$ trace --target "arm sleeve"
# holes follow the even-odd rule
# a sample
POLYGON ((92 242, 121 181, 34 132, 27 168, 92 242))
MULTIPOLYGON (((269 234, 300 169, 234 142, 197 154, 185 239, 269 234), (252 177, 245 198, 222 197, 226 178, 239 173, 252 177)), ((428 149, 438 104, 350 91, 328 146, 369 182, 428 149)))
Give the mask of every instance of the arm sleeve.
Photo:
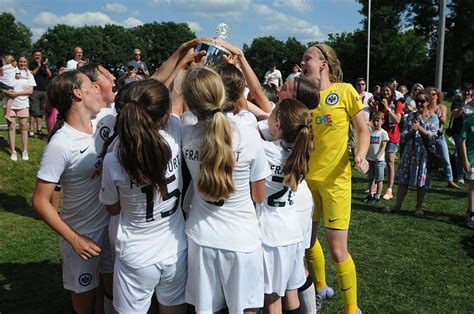
POLYGON ((46 145, 40 164, 39 169, 37 174, 37 178, 49 182, 54 183, 58 183, 69 162, 69 157, 67 145, 65 149, 65 147, 59 143, 52 141, 46 145))
POLYGON ((28 70, 28 78, 29 76, 28 82, 28 86, 33 86, 33 87, 37 86, 34 76, 31 72, 31 71, 28 70))
POLYGON ((254 159, 252 161, 251 166, 250 181, 252 182, 259 181, 266 178, 267 176, 271 175, 271 171, 267 160, 262 140, 261 140, 258 135, 256 131, 254 145, 256 152, 254 159))
POLYGON ((105 205, 111 205, 117 203, 119 200, 119 196, 116 184, 116 178, 114 178, 114 172, 122 170, 117 168, 118 162, 114 161, 112 157, 115 152, 112 152, 107 154, 103 162, 103 166, 101 183, 101 187, 99 195, 99 201, 105 205))
POLYGON ((461 133, 462 139, 467 139, 467 130, 469 126, 467 122, 470 120, 465 120, 463 123, 462 131, 461 133))
POLYGON ((404 111, 403 104, 402 102, 397 101, 395 108, 395 113, 403 115, 404 111))
POLYGON ((356 114, 362 110, 363 110, 363 105, 360 96, 351 84, 346 84, 345 83, 347 92, 345 95, 347 98, 347 109, 348 113, 351 118, 355 116, 356 114))

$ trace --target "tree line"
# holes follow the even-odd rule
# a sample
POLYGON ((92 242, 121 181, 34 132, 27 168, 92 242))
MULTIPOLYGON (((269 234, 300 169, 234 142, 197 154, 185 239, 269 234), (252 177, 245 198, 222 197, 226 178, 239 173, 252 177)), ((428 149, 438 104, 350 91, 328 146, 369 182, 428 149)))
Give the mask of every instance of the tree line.
MULTIPOLYGON (((16 55, 23 53, 30 53, 35 48, 40 48, 54 66, 60 67, 65 65, 67 60, 71 58, 73 48, 78 45, 84 49, 86 59, 102 63, 113 70, 118 68, 130 59, 134 47, 142 49, 143 59, 153 69, 159 66, 183 42, 196 36, 185 23, 164 22, 160 23, 154 22, 131 28, 115 25, 73 27, 65 25, 57 25, 47 30, 34 44, 31 40, 32 34, 29 28, 19 22, 9 13, 1 13, 0 18, 0 28, 9 32, 0 32, 0 54, 12 53, 16 55)), ((378 0, 372 2, 371 29, 370 84, 380 83, 394 77, 403 84, 410 85, 417 81, 427 85, 434 85, 439 0, 378 0)), ((474 0, 450 0, 448 6, 443 86, 444 91, 451 91, 465 81, 474 81, 474 4, 474 0)), ((271 36, 255 38, 250 44, 244 44, 243 50, 256 73, 261 79, 270 66, 275 65, 287 76, 290 72, 293 64, 299 63, 304 52, 314 42, 303 44, 292 36, 283 42, 271 36)), ((357 0, 362 6, 360 12, 363 17, 359 28, 351 32, 330 34, 325 42, 335 49, 342 63, 345 81, 350 82, 366 74, 367 42, 367 0, 357 0)))

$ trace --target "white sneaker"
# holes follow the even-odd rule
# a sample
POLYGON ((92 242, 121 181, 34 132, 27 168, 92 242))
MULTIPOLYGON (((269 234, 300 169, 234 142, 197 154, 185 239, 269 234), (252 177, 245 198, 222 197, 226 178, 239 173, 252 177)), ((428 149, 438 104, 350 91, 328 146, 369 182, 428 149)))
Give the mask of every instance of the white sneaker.
POLYGON ((17 161, 18 160, 17 153, 15 152, 13 152, 10 157, 11 160, 13 161, 17 161))
POLYGON ((330 299, 334 296, 335 292, 334 292, 333 288, 327 285, 326 286, 326 287, 317 290, 317 293, 323 300, 330 299))
POLYGON ((22 154, 22 160, 26 161, 29 160, 29 156, 27 151, 23 151, 22 154))

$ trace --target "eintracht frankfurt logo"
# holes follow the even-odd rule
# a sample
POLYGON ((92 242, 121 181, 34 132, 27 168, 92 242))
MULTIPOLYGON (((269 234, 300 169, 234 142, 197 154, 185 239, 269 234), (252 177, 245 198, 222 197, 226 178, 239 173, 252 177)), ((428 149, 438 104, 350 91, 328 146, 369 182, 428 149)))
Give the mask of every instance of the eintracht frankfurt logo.
POLYGON ((328 105, 334 105, 338 103, 339 99, 339 98, 338 94, 334 93, 329 94, 326 98, 326 100, 325 100, 328 105))

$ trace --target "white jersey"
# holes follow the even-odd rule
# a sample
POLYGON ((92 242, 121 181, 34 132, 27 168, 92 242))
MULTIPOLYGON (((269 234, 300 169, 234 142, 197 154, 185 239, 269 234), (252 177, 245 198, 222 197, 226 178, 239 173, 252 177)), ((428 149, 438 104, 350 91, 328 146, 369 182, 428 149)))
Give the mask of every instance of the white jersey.
POLYGON ((91 233, 108 225, 109 216, 104 207, 99 201, 101 161, 99 157, 103 144, 102 138, 82 132, 75 129, 65 122, 64 126, 55 133, 50 142, 46 145, 38 171, 37 178, 48 182, 56 183, 60 182, 63 189, 63 207, 60 213, 61 217, 72 229, 81 234, 91 233))
POLYGON ((306 180, 302 180, 298 185, 297 190, 295 193, 294 200, 295 201, 294 205, 297 212, 308 210, 308 209, 313 208, 313 200, 311 191, 310 191, 308 186, 306 180))
POLYGON ((98 141, 106 141, 113 133, 117 114, 115 108, 107 107, 101 109, 95 116, 91 118, 91 122, 93 127, 94 134, 97 134, 98 141))
POLYGON ((257 119, 254 114, 247 110, 241 110, 234 116, 241 120, 243 124, 248 126, 254 129, 257 129, 258 125, 257 119))
POLYGON ((187 245, 184 230, 184 220, 180 205, 180 198, 182 186, 181 169, 181 123, 178 117, 171 115, 166 130, 161 130, 160 133, 171 148, 172 156, 166 171, 167 194, 161 195, 158 190, 150 185, 146 186, 140 186, 132 182, 118 159, 117 149, 121 143, 117 142, 114 151, 107 153, 104 162, 100 199, 103 204, 110 205, 120 202, 121 211, 119 215, 119 219, 115 244, 116 257, 132 268, 136 269, 146 267, 157 263, 186 249, 187 245))
POLYGON ((251 198, 249 182, 261 181, 271 173, 264 153, 263 146, 257 131, 242 124, 239 119, 228 119, 234 127, 233 138, 233 148, 235 159, 235 165, 233 175, 233 179, 236 191, 227 199, 216 202, 208 202, 196 187, 200 172, 200 159, 201 148, 203 144, 206 122, 202 120, 193 126, 184 126, 183 131, 183 155, 193 180, 194 193, 189 217, 186 223, 186 235, 199 245, 219 249, 242 252, 252 252, 261 245, 259 225, 254 205, 251 198))
POLYGON ((297 243, 303 241, 302 229, 298 218, 294 204, 294 194, 289 187, 283 185, 283 180, 285 176, 283 169, 290 152, 282 147, 282 140, 278 140, 271 142, 263 142, 265 151, 271 171, 270 175, 266 177, 265 181, 266 191, 266 198, 260 218, 259 217, 262 236, 262 241, 265 245, 274 247, 279 246, 284 246, 297 243))

